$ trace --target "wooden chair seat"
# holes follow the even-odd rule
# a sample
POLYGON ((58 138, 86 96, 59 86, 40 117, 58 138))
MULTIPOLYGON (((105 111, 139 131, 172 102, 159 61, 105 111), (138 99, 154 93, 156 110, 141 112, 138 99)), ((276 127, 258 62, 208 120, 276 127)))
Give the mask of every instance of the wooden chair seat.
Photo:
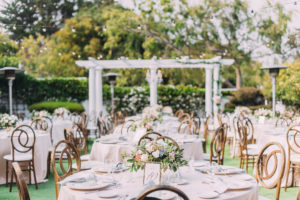
POLYGON ((257 156, 259 152, 259 150, 257 149, 248 149, 247 151, 245 150, 241 151, 244 152, 242 153, 246 155, 247 154, 250 156, 257 156))
MULTIPOLYGON (((14 161, 16 162, 31 161, 32 159, 32 153, 25 153, 21 155, 17 154, 14 156, 14 161)), ((12 161, 13 159, 13 158, 12 154, 8 154, 10 155, 6 155, 3 157, 5 160, 12 161)))

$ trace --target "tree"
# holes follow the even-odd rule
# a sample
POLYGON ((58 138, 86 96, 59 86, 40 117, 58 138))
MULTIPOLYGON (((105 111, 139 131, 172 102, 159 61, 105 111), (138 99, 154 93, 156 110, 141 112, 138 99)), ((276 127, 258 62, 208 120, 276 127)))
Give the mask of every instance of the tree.
POLYGON ((289 104, 300 106, 300 59, 298 58, 295 62, 289 63, 287 64, 288 68, 280 71, 280 73, 278 79, 278 84, 277 89, 282 100, 289 104))
MULTIPOLYGON (((285 26, 290 19, 288 15, 283 11, 282 6, 278 5, 273 9, 277 10, 275 18, 269 17, 265 19, 259 14, 255 13, 249 9, 247 2, 243 0, 233 0, 229 1, 221 0, 203 0, 200 5, 189 6, 185 0, 179 0, 175 3, 168 0, 153 1, 143 0, 135 5, 141 11, 141 15, 140 23, 144 25, 140 32, 146 35, 146 39, 145 44, 150 44, 149 50, 145 47, 145 52, 150 55, 154 54, 159 46, 163 46, 158 53, 163 52, 163 56, 168 57, 184 56, 186 55, 195 58, 208 58, 218 55, 231 58, 235 60, 236 77, 235 79, 237 88, 242 87, 242 66, 247 67, 251 66, 256 63, 252 63, 254 54, 261 53, 260 56, 264 56, 267 54, 259 50, 261 47, 275 40, 279 43, 278 47, 287 44, 281 39, 286 36, 287 30, 285 26)), ((230 85, 229 81, 226 85, 230 85)))
POLYGON ((23 37, 27 37, 32 34, 35 38, 39 34, 43 35, 48 36, 56 32, 61 27, 65 20, 73 16, 73 15, 80 7, 84 5, 83 0, 68 1, 62 0, 53 0, 49 1, 41 0, 14 0, 10 1, 7 1, 1 13, 0 21, 7 30, 12 34, 11 37, 12 39, 20 41, 23 37))

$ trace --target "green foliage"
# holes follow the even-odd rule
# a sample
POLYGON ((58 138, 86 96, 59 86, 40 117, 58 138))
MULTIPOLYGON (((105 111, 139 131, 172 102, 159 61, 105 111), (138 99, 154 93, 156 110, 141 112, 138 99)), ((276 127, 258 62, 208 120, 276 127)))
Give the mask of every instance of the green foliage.
POLYGON ((63 107, 67 109, 71 112, 75 112, 80 113, 84 111, 84 107, 81 104, 73 102, 42 102, 34 104, 33 104, 28 107, 29 110, 32 111, 34 110, 37 111, 45 110, 49 112, 49 113, 53 113, 55 109, 62 107, 63 107))
MULTIPOLYGON (((39 80, 29 75, 18 74, 14 82, 13 89, 13 93, 14 99, 16 99, 29 105, 39 102, 44 101, 72 101, 79 102, 83 101, 87 99, 88 87, 87 81, 83 80, 58 78, 52 79, 39 80)), ((0 90, 4 93, 8 94, 7 82, 4 78, 0 78, 0 90)))
POLYGON ((280 71, 280 73, 277 81, 278 85, 277 90, 280 96, 284 102, 291 105, 295 105, 300 108, 300 59, 297 59, 295 62, 287 64, 288 68, 280 71))
POLYGON ((242 88, 234 92, 232 97, 230 97, 230 101, 228 105, 227 104, 227 108, 231 108, 237 106, 251 106, 260 105, 264 103, 264 97, 260 89, 259 89, 252 87, 244 87, 246 88, 242 88))
POLYGON ((49 1, 41 0, 30 1, 26 0, 14 0, 10 1, 6 1, 4 7, 1 11, 0 23, 7 25, 6 29, 12 34, 11 37, 16 40, 20 40, 24 37, 27 37, 31 35, 36 36, 40 34, 48 36, 56 32, 59 28, 64 23, 65 19, 72 17, 78 8, 82 7, 88 4, 84 4, 84 0, 67 1, 57 0, 53 0, 49 1))

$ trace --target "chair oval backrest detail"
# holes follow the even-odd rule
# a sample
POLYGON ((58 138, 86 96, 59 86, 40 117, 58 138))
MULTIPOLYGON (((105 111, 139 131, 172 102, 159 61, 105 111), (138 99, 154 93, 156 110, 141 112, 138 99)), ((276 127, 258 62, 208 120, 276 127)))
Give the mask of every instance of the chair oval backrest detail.
POLYGON ((16 177, 16 182, 18 190, 19 196, 19 200, 30 200, 30 197, 27 185, 25 179, 25 177, 22 171, 18 162, 13 162, 12 165, 14 173, 16 177))
POLYGON ((300 154, 300 139, 299 141, 300 133, 300 124, 298 124, 293 126, 292 126, 288 129, 286 137, 289 150, 289 155, 291 151, 292 152, 296 154, 300 154))
POLYGON ((11 139, 12 151, 13 161, 16 152, 23 153, 27 153, 31 151, 32 153, 33 154, 34 154, 34 150, 35 142, 36 138, 34 130, 29 126, 27 125, 21 125, 16 128, 13 131, 11 135, 11 139))
POLYGON ((215 132, 215 133, 212 138, 210 146, 210 162, 211 162, 215 159, 216 159, 218 164, 221 165, 223 165, 224 161, 225 143, 226 143, 227 133, 227 126, 224 122, 215 132))
POLYGON ((69 141, 65 140, 62 140, 57 143, 53 149, 51 155, 51 162, 54 176, 56 193, 56 198, 58 198, 59 189, 58 182, 62 180, 73 173, 72 167, 72 163, 73 159, 75 159, 77 167, 77 171, 80 171, 81 165, 80 157, 78 152, 74 145, 69 141), (59 162, 59 171, 58 169, 55 162, 58 158, 59 162), (63 160, 67 160, 67 162, 63 162, 63 160), (59 155, 56 153, 59 152, 59 155), (61 175, 58 173, 61 172, 61 175))
POLYGON ((259 153, 256 162, 256 177, 259 182, 263 187, 268 188, 272 188, 277 187, 276 196, 276 200, 279 199, 280 190, 281 186, 281 182, 285 168, 285 152, 281 144, 280 144, 276 142, 270 142, 263 147, 259 153))
POLYGON ((189 199, 185 193, 178 189, 172 186, 162 185, 155 185, 157 186, 153 186, 148 189, 140 194, 136 199, 137 200, 160 200, 159 198, 151 197, 147 197, 148 195, 157 191, 161 191, 161 190, 174 192, 175 193, 184 200, 189 200, 189 199))

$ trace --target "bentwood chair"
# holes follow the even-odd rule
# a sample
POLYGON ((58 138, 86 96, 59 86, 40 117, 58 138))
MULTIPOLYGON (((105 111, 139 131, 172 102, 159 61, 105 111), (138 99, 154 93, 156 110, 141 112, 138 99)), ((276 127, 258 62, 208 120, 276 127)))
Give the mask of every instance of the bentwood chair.
POLYGON ((280 194, 281 183, 285 168, 285 152, 281 144, 280 144, 276 142, 270 142, 263 147, 259 153, 256 162, 256 177, 261 186, 262 186, 269 189, 277 187, 276 188, 276 200, 279 200, 280 194))
POLYGON ((155 132, 148 132, 139 139, 138 146, 140 145, 142 141, 151 141, 157 139, 157 138, 163 136, 159 133, 155 132))
POLYGON ((174 115, 176 117, 179 119, 182 114, 184 114, 184 111, 181 109, 180 109, 176 111, 174 115))
POLYGON ((170 191, 176 193, 181 199, 185 200, 189 200, 189 199, 185 193, 178 189, 172 186, 164 185, 157 185, 149 188, 140 194, 139 195, 136 199, 137 200, 161 200, 161 199, 157 197, 154 197, 148 196, 155 192, 160 191, 170 191))
POLYGON ((224 163, 224 159, 225 147, 227 131, 227 124, 223 123, 222 126, 218 127, 213 136, 210 145, 210 153, 208 154, 204 154, 204 158, 205 160, 209 160, 210 164, 212 162, 216 162, 220 165, 223 165, 224 163))
POLYGON ((182 121, 181 120, 180 126, 178 128, 178 133, 186 134, 187 133, 191 135, 196 135, 198 130, 196 126, 196 125, 192 119, 186 119, 182 121))
POLYGON ((30 197, 28 189, 25 178, 24 174, 23 174, 20 166, 18 162, 13 162, 12 164, 14 175, 15 173, 16 182, 18 190, 19 198, 19 200, 30 200, 30 197))
POLYGON ((207 116, 205 121, 204 124, 204 130, 203 134, 204 142, 202 143, 203 147, 203 152, 206 153, 207 153, 207 150, 206 145, 208 144, 209 134, 209 122, 210 116, 207 116))
POLYGON ((65 128, 64 130, 64 134, 65 140, 66 140, 70 142, 74 145, 77 150, 77 151, 81 156, 82 152, 86 155, 88 155, 87 152, 87 141, 85 137, 84 138, 84 133, 78 128, 73 129, 65 128))
POLYGON ((51 154, 51 163, 53 171, 54 177, 54 181, 56 193, 56 199, 58 199, 59 191, 59 185, 58 183, 68 176, 73 174, 72 161, 75 160, 77 168, 76 171, 80 171, 81 165, 81 163, 79 155, 75 146, 70 142, 66 140, 62 140, 57 143, 54 148, 51 154), (58 158, 59 163, 57 164, 56 165, 57 155, 57 149, 62 149, 60 154, 58 158))
POLYGON ((287 169, 286 167, 287 173, 285 187, 285 192, 287 188, 289 175, 290 171, 292 171, 292 185, 294 185, 294 173, 296 169, 300 170, 300 124, 296 124, 298 125, 291 126, 288 130, 286 136, 286 138, 288 146, 287 169))
POLYGON ((120 131, 122 136, 123 135, 126 133, 128 133, 129 130, 133 124, 134 124, 135 120, 129 120, 125 122, 122 126, 120 131))
POLYGON ((191 119, 191 117, 188 113, 184 113, 177 119, 181 122, 187 119, 191 119))
MULTIPOLYGON (((34 156, 35 144, 36 138, 34 130, 29 126, 27 125, 21 125, 16 128, 13 131, 11 135, 11 154, 3 156, 6 161, 6 186, 8 186, 9 164, 10 163, 16 162, 23 163, 27 163, 28 166, 24 167, 21 171, 27 171, 29 175, 29 182, 31 185, 31 171, 33 174, 36 189, 38 189, 38 184, 37 184, 35 168, 34 160, 34 156)), ((10 166, 11 172, 10 188, 10 192, 12 191, 13 175, 12 171, 12 166, 10 166)))
POLYGON ((97 124, 99 135, 99 136, 104 135, 110 134, 109 133, 109 128, 107 127, 107 123, 105 121, 102 117, 98 117, 97 120, 97 124))
POLYGON ((238 128, 237 126, 238 132, 239 141, 240 153, 240 168, 244 168, 244 165, 246 165, 246 170, 248 174, 248 170, 249 164, 252 164, 252 168, 254 168, 255 161, 258 154, 258 148, 248 148, 248 133, 247 135, 248 130, 246 126, 245 127, 242 123, 238 123, 238 128))

